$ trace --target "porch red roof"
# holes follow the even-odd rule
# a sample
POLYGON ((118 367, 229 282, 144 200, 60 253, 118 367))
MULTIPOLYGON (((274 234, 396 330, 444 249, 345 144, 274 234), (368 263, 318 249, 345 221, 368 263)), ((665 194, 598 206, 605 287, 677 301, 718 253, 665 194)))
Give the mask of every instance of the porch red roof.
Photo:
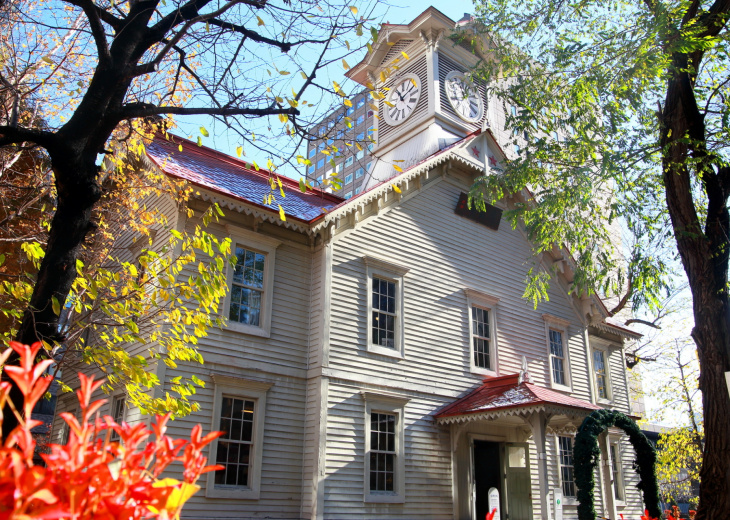
POLYGON ((555 407, 582 410, 588 413, 602 408, 589 402, 571 397, 559 392, 539 386, 529 382, 519 382, 519 373, 500 377, 486 378, 481 386, 442 409, 435 417, 440 420, 477 414, 490 414, 496 412, 532 407, 555 407))

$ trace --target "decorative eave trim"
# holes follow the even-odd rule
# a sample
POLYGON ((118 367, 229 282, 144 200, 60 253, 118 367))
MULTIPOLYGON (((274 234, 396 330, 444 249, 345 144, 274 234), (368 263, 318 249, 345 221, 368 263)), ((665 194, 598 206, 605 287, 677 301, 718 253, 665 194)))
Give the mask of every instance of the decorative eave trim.
POLYGON ((526 416, 532 413, 539 412, 545 412, 554 415, 562 415, 574 418, 583 418, 595 410, 587 410, 553 404, 534 404, 536 405, 521 406, 498 410, 442 417, 436 419, 437 424, 453 424, 466 423, 483 420, 494 420, 509 417, 517 417, 526 416))
POLYGON ((324 219, 320 221, 312 227, 311 232, 316 234, 326 228, 354 212, 363 211, 370 203, 383 197, 401 197, 393 192, 393 186, 401 187, 414 179, 423 175, 441 165, 455 160, 459 162, 481 171, 480 168, 466 158, 450 150, 445 153, 436 156, 375 187, 327 213, 324 219))
POLYGON ((367 267, 371 267, 394 273, 400 276, 405 276, 410 270, 410 268, 387 260, 367 255, 362 257, 363 260, 367 267))
POLYGON ((632 339, 636 340, 640 339, 644 336, 640 333, 632 331, 629 329, 617 326, 602 321, 590 324, 597 329, 608 333, 615 334, 627 339, 632 339))

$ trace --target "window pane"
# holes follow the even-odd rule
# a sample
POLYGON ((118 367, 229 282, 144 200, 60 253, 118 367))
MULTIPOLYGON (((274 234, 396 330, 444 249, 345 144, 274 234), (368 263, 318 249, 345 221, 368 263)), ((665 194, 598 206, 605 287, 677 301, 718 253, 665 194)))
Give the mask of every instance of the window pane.
POLYGON ((253 431, 254 401, 224 396, 222 400, 220 424, 220 428, 225 434, 218 440, 216 456, 216 463, 225 467, 215 473, 215 485, 236 486, 243 487, 248 486, 248 479, 253 431))
POLYGON ((572 439, 569 437, 559 437, 559 458, 561 474, 562 487, 564 496, 571 497, 576 496, 575 486, 573 472, 573 450, 572 439))

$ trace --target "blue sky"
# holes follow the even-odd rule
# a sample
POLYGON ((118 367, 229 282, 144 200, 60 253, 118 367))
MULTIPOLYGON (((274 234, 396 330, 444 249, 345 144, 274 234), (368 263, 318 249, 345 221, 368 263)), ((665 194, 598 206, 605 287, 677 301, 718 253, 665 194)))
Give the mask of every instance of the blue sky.
MULTIPOLYGON (((408 23, 425 10, 430 4, 454 20, 459 20, 466 13, 473 13, 475 9, 472 0, 440 0, 430 3, 412 2, 407 4, 401 3, 378 2, 375 8, 373 25, 383 22, 394 23, 408 23)), ((241 144, 240 139, 223 125, 215 123, 211 117, 181 117, 177 119, 178 128, 172 132, 191 138, 195 140, 200 135, 199 128, 203 125, 210 133, 210 138, 202 138, 203 144, 210 147, 231 155, 235 155, 236 147, 241 144)), ((320 74, 318 72, 318 78, 327 77, 329 81, 336 81, 341 84, 345 78, 343 67, 339 66, 331 66, 320 74)), ((265 135, 270 125, 274 127, 268 119, 264 118, 254 124, 253 129, 257 135, 265 135)), ((267 164, 268 157, 260 151, 255 154, 247 154, 244 160, 255 161, 260 165, 267 164)), ((285 167, 278 172, 296 179, 302 176, 304 170, 285 167)), ((363 52, 347 61, 352 65, 356 63, 364 56, 363 52)), ((323 116, 328 110, 319 110, 318 117, 323 116)), ((306 155, 306 149, 301 149, 297 152, 302 155, 306 155)), ((357 6, 357 1, 352 3, 357 6)))

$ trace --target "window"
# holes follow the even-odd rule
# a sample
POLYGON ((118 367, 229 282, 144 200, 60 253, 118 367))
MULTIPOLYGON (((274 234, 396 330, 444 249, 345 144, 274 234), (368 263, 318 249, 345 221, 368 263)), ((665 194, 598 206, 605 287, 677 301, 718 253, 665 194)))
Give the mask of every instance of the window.
POLYGON ((375 345, 395 349, 395 323, 398 316, 396 309, 397 296, 396 295, 396 282, 389 280, 376 277, 372 278, 372 330, 373 344, 375 345))
POLYGON ((370 463, 370 492, 393 492, 395 487, 395 471, 394 467, 396 455, 395 446, 395 431, 396 415, 387 413, 372 413, 370 427, 371 448, 369 453, 370 463))
POLYGON ((348 107, 346 111, 346 116, 350 116, 353 115, 354 111, 354 107, 348 107))
POLYGON ((516 106, 511 106, 510 111, 512 116, 517 116, 517 110, 516 106))
POLYGON ((335 170, 336 173, 341 173, 343 169, 343 163, 340 163, 336 165, 335 170))
MULTIPOLYGON (((111 403, 110 414, 112 418, 117 424, 121 425, 125 418, 125 397, 122 395, 113 398, 111 403)), ((120 439, 119 433, 112 431, 110 435, 110 440, 117 443, 120 439)))
POLYGON ((551 383, 554 388, 566 391, 571 391, 569 352, 567 340, 567 332, 569 324, 567 320, 548 314, 542 314, 545 321, 546 332, 548 347, 548 364, 551 375, 550 376, 551 383))
POLYGON ((363 391, 362 395, 365 402, 365 451, 364 502, 404 503, 404 475, 405 465, 404 442, 404 412, 408 398, 390 394, 380 394, 363 391))
POLYGON ((334 120, 330 120, 327 124, 327 128, 330 129, 335 125, 335 121, 334 120))
POLYGON ((344 195, 345 200, 346 199, 348 199, 352 197, 352 191, 348 192, 344 195))
POLYGON ((493 369, 493 361, 491 358, 491 338, 489 314, 489 310, 474 306, 472 308, 472 329, 471 333, 472 339, 472 345, 474 360, 474 365, 480 368, 493 369))
POLYGON ((564 355, 563 336, 561 331, 550 329, 549 331, 551 363, 552 371, 552 378, 554 383, 562 385, 566 385, 565 368, 565 360, 564 355))
POLYGON ((564 497, 576 497, 576 489, 574 479, 573 452, 573 441, 571 437, 558 436, 559 459, 560 477, 562 485, 562 489, 564 497))
POLYGON ((363 141, 365 138, 365 134, 366 133, 362 132, 356 135, 356 141, 363 141))
POLYGON ((374 111, 372 110, 368 110, 367 112, 367 116, 368 118, 373 117, 374 111))
POLYGON ((357 187, 356 189, 355 187, 354 194, 356 195, 360 193, 361 191, 361 187, 357 187))
POLYGON ((312 147, 309 151, 308 157, 311 158, 312 158, 316 155, 317 151, 315 147, 312 147))
POLYGON ((321 175, 317 177, 316 181, 319 183, 321 183, 323 180, 323 176, 321 175))
POLYGON ((364 169, 362 168, 358 168, 355 172, 355 178, 358 179, 362 177, 364 173, 364 169))
POLYGON ((605 351, 598 349, 593 349, 593 368, 595 373, 597 398, 606 400, 610 399, 608 385, 608 381, 605 358, 605 351))
POLYGON ((316 168, 314 164, 313 164, 309 166, 308 170, 308 174, 314 174, 316 168))
POLYGON ((326 129, 323 125, 323 127, 320 127, 318 131, 318 135, 321 136, 325 134, 326 133, 326 129))
POLYGON ((326 144, 328 145, 332 145, 334 143, 334 139, 333 138, 329 138, 326 140, 326 144))
POLYGON ((323 158, 319 160, 318 159, 317 165, 317 169, 324 167, 324 158, 323 158))
POLYGON ((495 310, 499 299, 484 293, 471 289, 464 289, 467 301, 469 334, 470 366, 472 372, 480 374, 497 375, 495 320, 494 321, 495 310))
POLYGON ((220 430, 224 434, 211 444, 209 460, 213 460, 224 468, 208 474, 206 497, 253 499, 259 499, 266 395, 272 384, 267 382, 250 380, 214 373, 212 377, 215 384, 212 430, 220 430))
POLYGON ((357 152, 356 157, 358 160, 363 159, 364 155, 364 150, 361 150, 357 152))
POLYGON ((359 116, 358 116, 356 121, 356 125, 358 125, 362 124, 365 120, 365 115, 363 114, 359 116))
POLYGON ((336 138, 336 139, 341 140, 343 137, 345 133, 345 131, 344 129, 340 129, 337 131, 336 138))
POLYGON ((375 144, 372 143, 368 144, 367 148, 368 152, 371 152, 374 146, 374 145, 375 144))
POLYGON ((618 501, 623 501, 624 499, 622 476, 621 467, 622 469, 619 441, 612 441, 609 446, 611 462, 612 476, 612 485, 615 499, 618 501))
POLYGON ((322 152, 323 151, 325 147, 325 143, 322 142, 318 144, 317 149, 318 152, 322 152))
POLYGON ((259 326, 260 324, 264 279, 265 254, 236 246, 236 253, 237 260, 234 270, 229 310, 229 320, 248 325, 259 326))
POLYGON ((363 97, 359 99, 356 104, 356 108, 358 108, 358 109, 364 106, 366 102, 366 98, 364 97, 363 97))
POLYGON ((354 158, 351 156, 345 160, 344 166, 347 167, 353 164, 354 158))
POLYGON ((520 146, 518 144, 514 144, 514 151, 516 155, 519 155, 520 153, 520 146))
POLYGON ((372 161, 370 162, 368 162, 365 168, 366 171, 370 171, 371 169, 372 163, 373 165, 372 161))
POLYGON ((348 184, 352 182, 353 178, 353 176, 352 174, 348 174, 345 178, 344 184, 348 184))
POLYGON ((381 259, 367 256, 363 257, 367 270, 368 292, 368 324, 367 349, 372 352, 395 357, 403 357, 403 278, 410 269, 381 259))
POLYGON ((236 265, 228 268, 228 283, 231 288, 223 308, 227 309, 228 330, 260 336, 268 337, 270 332, 273 277, 275 261, 275 250, 281 242, 252 232, 231 226, 231 239, 235 245, 236 265))

